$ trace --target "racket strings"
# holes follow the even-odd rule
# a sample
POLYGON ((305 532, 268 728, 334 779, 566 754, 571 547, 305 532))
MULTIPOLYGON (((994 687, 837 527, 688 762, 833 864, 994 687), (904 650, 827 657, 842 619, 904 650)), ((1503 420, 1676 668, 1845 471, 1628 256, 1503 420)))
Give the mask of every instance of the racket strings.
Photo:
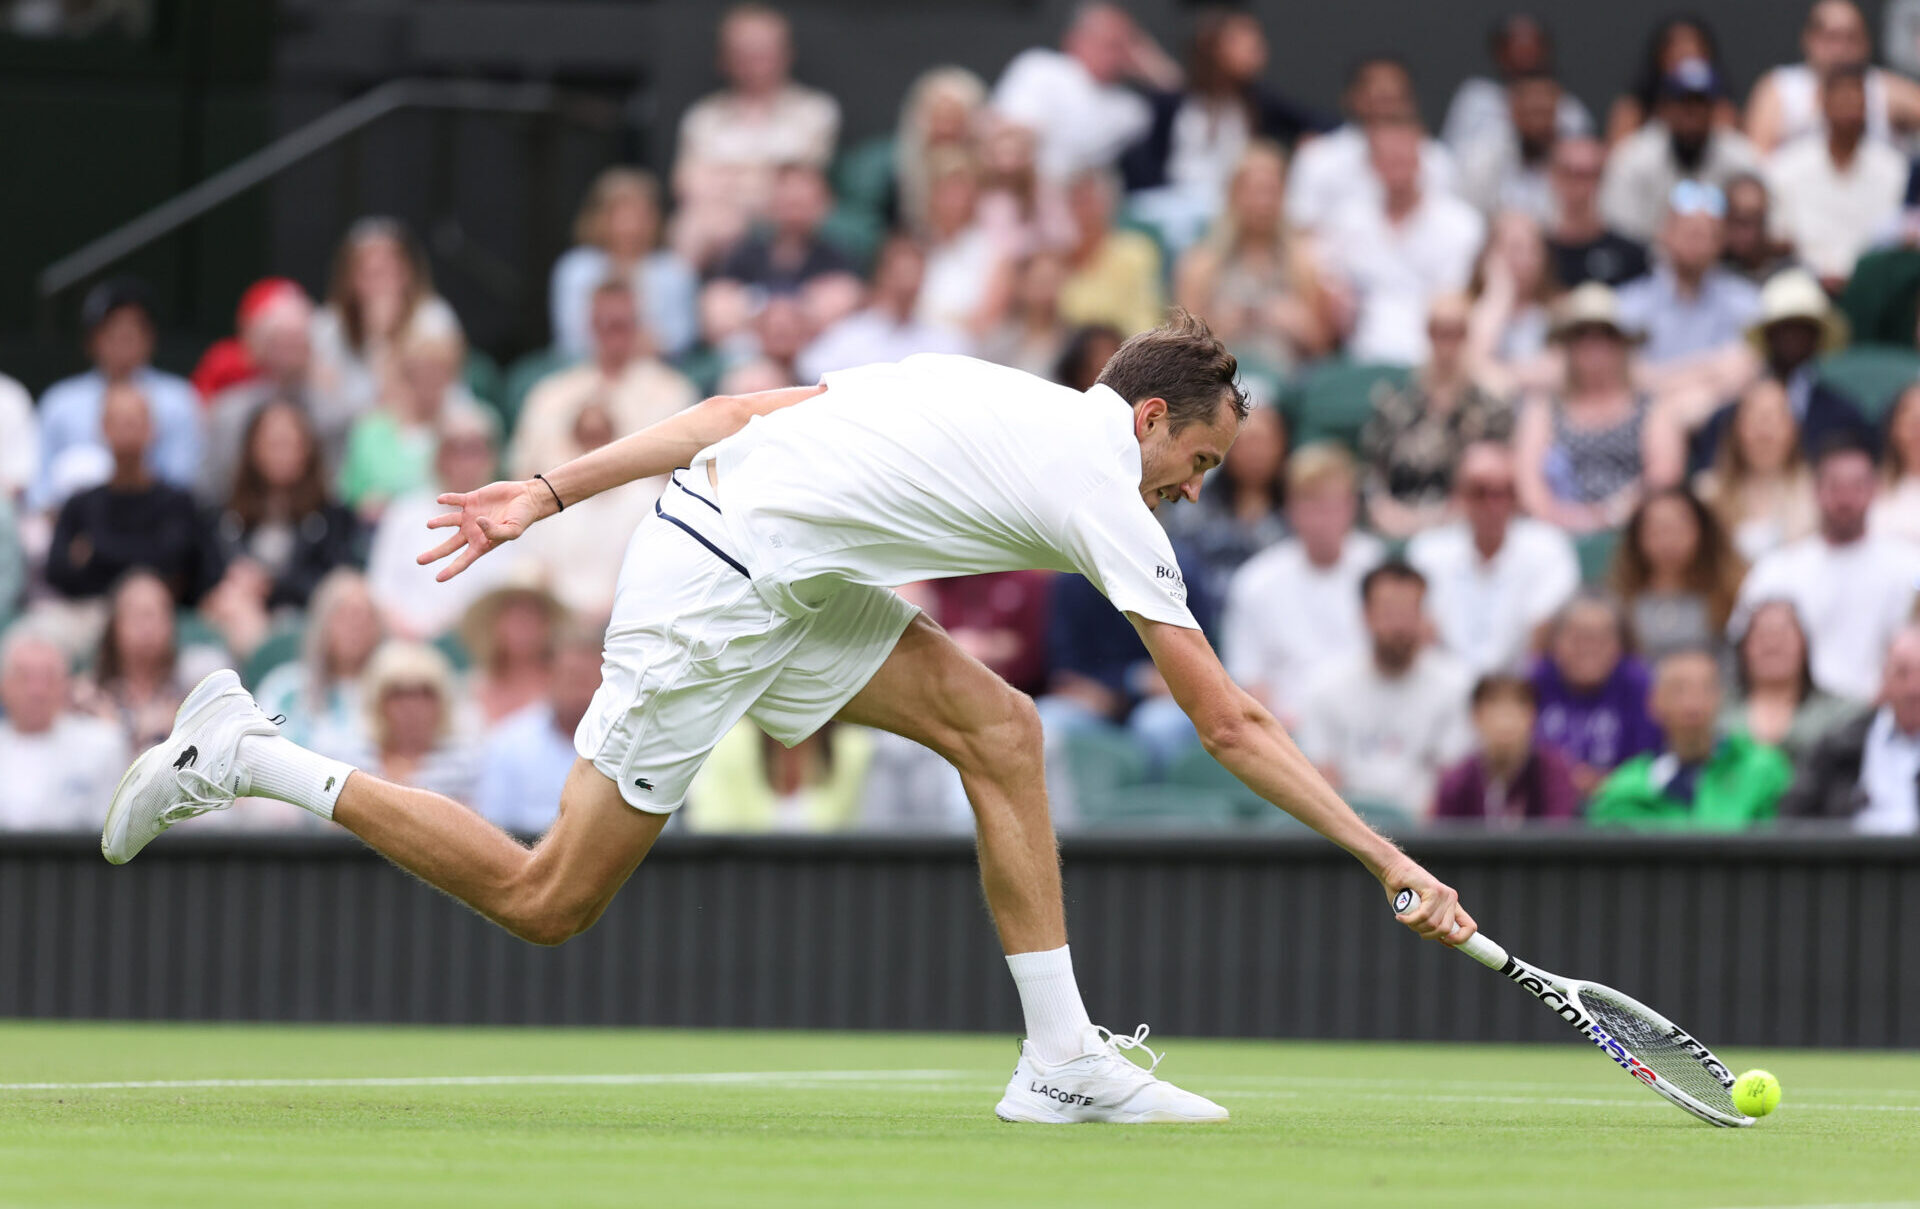
POLYGON ((1733 1115, 1739 1115, 1728 1089, 1704 1067, 1695 1052, 1672 1036, 1669 1024, 1646 1017, 1639 1006, 1600 987, 1585 987, 1580 992, 1581 1003, 1596 1022, 1645 1065, 1703 1105, 1733 1115))

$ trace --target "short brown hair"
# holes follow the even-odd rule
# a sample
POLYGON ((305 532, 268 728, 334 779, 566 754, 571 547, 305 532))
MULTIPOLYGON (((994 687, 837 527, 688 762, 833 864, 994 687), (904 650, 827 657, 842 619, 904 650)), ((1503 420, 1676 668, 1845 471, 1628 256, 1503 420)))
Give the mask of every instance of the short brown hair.
POLYGON ((1098 383, 1110 387, 1130 405, 1155 397, 1166 400, 1171 428, 1176 432, 1194 422, 1211 423, 1223 401, 1231 406, 1237 419, 1244 420, 1249 411, 1250 399, 1237 380, 1237 360, 1200 318, 1177 306, 1162 325, 1127 338, 1100 373, 1098 383))

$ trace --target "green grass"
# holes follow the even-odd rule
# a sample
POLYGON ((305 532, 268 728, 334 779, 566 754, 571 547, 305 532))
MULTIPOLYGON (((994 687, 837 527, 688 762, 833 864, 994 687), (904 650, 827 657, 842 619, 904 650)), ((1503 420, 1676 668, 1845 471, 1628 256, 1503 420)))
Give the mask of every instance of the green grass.
POLYGON ((1784 1107, 1749 1130, 1714 1130, 1667 1106, 1581 1044, 1507 1047, 1173 1041, 1162 1074, 1228 1104, 1235 1118, 1223 1127, 1006 1126, 990 1115, 1015 1055, 1007 1037, 760 1033, 0 1024, 0 1203, 9 1206, 459 1206, 1075 1206, 1580 1206, 1772 1206, 1902 1202, 1920 1194, 1920 1055, 1733 1051, 1735 1069, 1764 1064, 1783 1079, 1784 1107), (18 1084, 206 1080, 344 1080, 524 1076, 516 1083, 20 1088, 18 1084))

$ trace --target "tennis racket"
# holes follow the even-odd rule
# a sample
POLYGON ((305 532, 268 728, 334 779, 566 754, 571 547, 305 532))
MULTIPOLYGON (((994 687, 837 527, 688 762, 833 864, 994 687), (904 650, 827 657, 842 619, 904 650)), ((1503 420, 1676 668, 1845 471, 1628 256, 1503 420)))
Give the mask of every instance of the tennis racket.
MULTIPOLYGON (((1719 1127, 1746 1127, 1755 1121, 1735 1108, 1730 1093, 1736 1078, 1705 1045, 1660 1014, 1615 989, 1595 983, 1566 979, 1519 961, 1481 932, 1456 948, 1526 990, 1633 1077, 1691 1115, 1719 1127)), ((1402 889, 1393 901, 1396 916, 1417 904, 1413 890, 1402 889)))

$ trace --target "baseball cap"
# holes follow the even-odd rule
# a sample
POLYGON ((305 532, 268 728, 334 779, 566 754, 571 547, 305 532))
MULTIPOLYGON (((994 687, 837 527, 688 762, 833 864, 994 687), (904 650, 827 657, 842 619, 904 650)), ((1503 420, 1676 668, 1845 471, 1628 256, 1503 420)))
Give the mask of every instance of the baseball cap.
POLYGON ((1678 63, 1662 78, 1661 95, 1668 97, 1698 97, 1717 98, 1720 94, 1720 85, 1716 74, 1710 63, 1703 59, 1689 58, 1678 63))
POLYGON ((88 291, 81 304, 80 317, 83 330, 89 336, 115 311, 129 306, 139 308, 150 323, 154 317, 152 293, 145 283, 134 277, 118 277, 101 282, 88 291))

